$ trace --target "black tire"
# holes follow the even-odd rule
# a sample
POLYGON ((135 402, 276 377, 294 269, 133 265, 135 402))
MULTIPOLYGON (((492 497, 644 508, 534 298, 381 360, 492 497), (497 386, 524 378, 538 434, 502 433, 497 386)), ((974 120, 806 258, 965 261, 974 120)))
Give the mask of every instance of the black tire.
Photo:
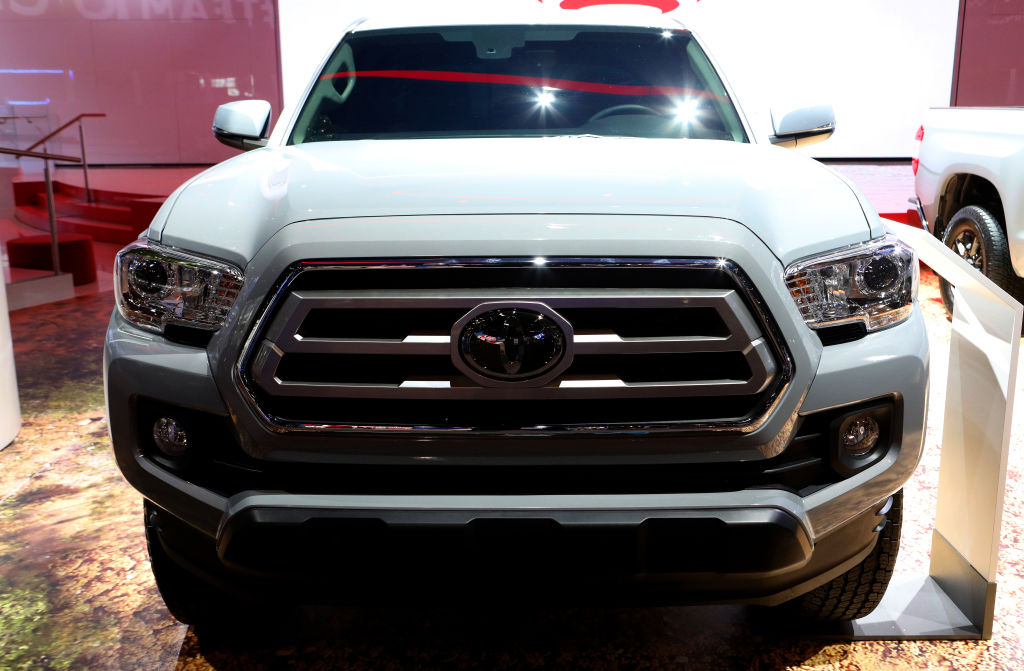
MULTIPOLYGON (((953 216, 943 232, 942 242, 969 263, 1018 300, 1024 295, 1021 279, 1016 275, 1012 267, 1007 239, 998 219, 983 207, 971 205, 961 209, 953 216)), ((940 277, 940 289, 943 302, 948 314, 952 315, 953 298, 951 285, 940 277)))
POLYGON ((892 496, 892 506, 886 516, 886 522, 872 551, 861 563, 823 585, 797 599, 793 604, 804 618, 819 621, 844 621, 858 619, 871 613, 882 599, 892 575, 899 549, 902 512, 902 489, 892 496))
POLYGON ((237 600, 196 576, 178 564, 167 552, 160 540, 158 528, 159 517, 153 504, 146 500, 144 506, 145 536, 152 569, 159 593, 171 615, 184 624, 214 627, 229 626, 243 610, 243 605, 237 600))

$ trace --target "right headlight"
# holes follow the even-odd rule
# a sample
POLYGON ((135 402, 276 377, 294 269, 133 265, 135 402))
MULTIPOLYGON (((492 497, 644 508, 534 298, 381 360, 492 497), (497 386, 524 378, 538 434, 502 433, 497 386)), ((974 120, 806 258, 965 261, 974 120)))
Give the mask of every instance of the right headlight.
POLYGON ((213 331, 222 326, 242 286, 243 279, 241 270, 225 263, 141 239, 127 246, 118 253, 115 265, 115 301, 120 314, 128 321, 141 328, 162 333, 167 324, 175 324, 213 331))
POLYGON ((898 324, 910 316, 917 293, 919 277, 918 263, 914 251, 890 234, 882 238, 797 261, 786 269, 785 277, 787 285, 806 323, 814 329, 854 322, 863 322, 869 332, 898 324))

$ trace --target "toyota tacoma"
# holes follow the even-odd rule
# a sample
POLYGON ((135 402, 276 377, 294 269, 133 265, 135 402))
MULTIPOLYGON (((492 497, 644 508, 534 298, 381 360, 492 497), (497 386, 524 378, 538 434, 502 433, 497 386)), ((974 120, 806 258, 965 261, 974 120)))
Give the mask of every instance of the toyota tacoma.
POLYGON ((774 135, 758 137, 696 33, 654 11, 628 19, 541 7, 525 17, 473 19, 466 14, 398 22, 364 21, 348 29, 295 105, 270 128, 270 104, 248 100, 219 107, 213 133, 243 153, 192 178, 168 198, 144 235, 117 255, 114 310, 105 343, 105 383, 113 448, 121 471, 145 499, 145 531, 157 584, 171 612, 183 622, 214 622, 239 604, 286 599, 373 602, 388 598, 549 598, 596 601, 788 603, 812 619, 861 618, 878 604, 890 577, 900 541, 901 490, 922 454, 928 375, 927 338, 916 298, 918 263, 851 183, 791 148, 826 138, 835 125, 828 105, 773 113, 774 135))

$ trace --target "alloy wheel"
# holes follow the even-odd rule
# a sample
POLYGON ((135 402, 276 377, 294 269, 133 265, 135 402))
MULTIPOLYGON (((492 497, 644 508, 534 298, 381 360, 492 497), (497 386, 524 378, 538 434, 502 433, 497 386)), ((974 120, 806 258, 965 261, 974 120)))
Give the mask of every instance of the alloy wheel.
POLYGON ((949 246, 955 253, 981 272, 984 272, 985 264, 984 246, 980 237, 975 229, 969 224, 960 223, 951 238, 949 246))

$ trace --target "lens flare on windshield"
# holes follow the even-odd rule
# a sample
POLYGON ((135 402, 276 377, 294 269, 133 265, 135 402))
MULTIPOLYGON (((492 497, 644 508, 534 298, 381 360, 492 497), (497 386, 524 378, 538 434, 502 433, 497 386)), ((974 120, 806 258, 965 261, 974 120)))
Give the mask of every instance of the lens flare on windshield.
POLYGON ((676 119, 682 123, 689 124, 696 120, 698 115, 699 99, 695 98, 690 98, 677 104, 675 112, 676 119))
POLYGON ((546 108, 550 107, 554 104, 556 97, 553 91, 547 88, 544 88, 536 93, 535 102, 541 107, 546 108))

